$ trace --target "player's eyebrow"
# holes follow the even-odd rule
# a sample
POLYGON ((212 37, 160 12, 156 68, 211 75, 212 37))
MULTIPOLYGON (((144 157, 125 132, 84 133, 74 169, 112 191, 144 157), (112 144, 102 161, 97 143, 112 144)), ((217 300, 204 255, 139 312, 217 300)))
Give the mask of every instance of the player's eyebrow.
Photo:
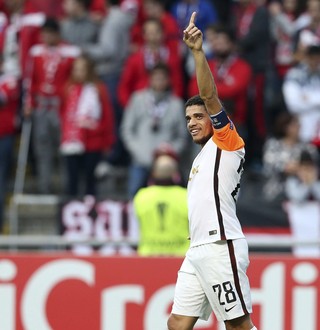
POLYGON ((190 119, 191 117, 195 117, 204 116, 204 113, 202 112, 195 112, 190 115, 186 115, 185 117, 186 119, 190 119))

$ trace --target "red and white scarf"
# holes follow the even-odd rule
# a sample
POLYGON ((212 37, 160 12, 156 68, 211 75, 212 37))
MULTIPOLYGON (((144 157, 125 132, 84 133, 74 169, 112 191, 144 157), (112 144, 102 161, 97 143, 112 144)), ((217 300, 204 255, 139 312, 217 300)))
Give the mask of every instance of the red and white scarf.
POLYGON ((84 129, 95 129, 97 126, 101 117, 102 111, 98 90, 93 84, 86 84, 82 85, 74 85, 70 87, 66 103, 65 112, 63 117, 62 130, 62 143, 60 149, 63 154, 82 154, 85 150, 85 138, 84 129))
POLYGON ((245 36, 249 32, 250 26, 252 22, 254 15, 257 9, 257 6, 253 4, 248 6, 240 12, 240 14, 238 26, 238 36, 241 38, 245 36))

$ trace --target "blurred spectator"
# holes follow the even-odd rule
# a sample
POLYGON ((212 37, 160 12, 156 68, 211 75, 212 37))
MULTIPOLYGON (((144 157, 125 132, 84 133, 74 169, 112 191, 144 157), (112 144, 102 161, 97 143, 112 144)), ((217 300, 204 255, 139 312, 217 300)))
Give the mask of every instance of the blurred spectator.
POLYGON ((106 14, 107 8, 106 10, 105 1, 107 0, 91 0, 89 6, 89 10, 91 19, 97 23, 99 23, 98 24, 102 22, 106 14))
MULTIPOLYGON (((285 205, 285 209, 288 215, 293 237, 298 240, 311 241, 319 241, 320 237, 320 189, 319 166, 318 162, 307 152, 301 153, 301 155, 296 174, 287 178, 285 186, 287 201, 285 205)), ((293 246, 293 252, 295 256, 302 257, 320 257, 320 247, 317 245, 301 245, 293 246)))
POLYGON ((312 0, 299 0, 297 5, 299 14, 296 21, 296 27, 297 31, 303 28, 309 24, 311 20, 310 14, 309 11, 309 6, 308 6, 312 0))
POLYGON ((122 118, 123 109, 119 103, 117 96, 117 90, 124 63, 129 53, 130 40, 130 29, 136 18, 134 3, 129 6, 120 7, 118 0, 105 0, 107 13, 102 21, 97 44, 88 44, 82 47, 83 51, 96 63, 97 73, 107 86, 113 107, 116 126, 116 131, 117 141, 107 160, 114 165, 126 165, 128 156, 123 146, 120 136, 119 129, 122 118))
POLYGON ((164 37, 164 43, 167 45, 171 52, 179 53, 180 51, 181 37, 179 28, 177 22, 170 12, 165 9, 165 4, 160 0, 143 0, 142 5, 143 3, 142 10, 143 15, 142 19, 138 20, 132 29, 131 35, 131 39, 133 44, 133 50, 136 51, 143 45, 143 36, 142 38, 143 23, 148 19, 156 19, 160 21, 162 25, 163 29, 164 37))
POLYGON ((67 176, 66 181, 67 185, 66 192, 68 196, 79 196, 80 191, 79 184, 81 181, 81 173, 82 171, 85 183, 84 195, 96 195, 94 170, 100 160, 103 153, 108 153, 114 141, 114 124, 112 107, 106 87, 95 75, 93 63, 86 56, 81 56, 75 60, 71 74, 71 79, 64 89, 62 101, 61 122, 61 143, 60 150, 63 156, 67 176))
POLYGON ((183 100, 173 95, 170 88, 169 68, 163 64, 159 64, 150 71, 149 78, 149 86, 144 89, 133 94, 125 110, 124 116, 121 129, 123 140, 131 156, 131 163, 129 168, 128 191, 128 197, 132 198, 138 189, 146 185, 147 180, 152 163, 154 153, 160 146, 167 145, 178 155, 180 155, 187 141, 187 135, 185 127, 183 100))
POLYGON ((283 89, 284 99, 288 109, 292 113, 296 114, 298 116, 301 128, 300 129, 300 139, 305 142, 311 142, 318 138, 320 130, 320 60, 320 46, 309 46, 306 51, 306 55, 304 60, 293 68, 288 71, 283 84, 283 89))
MULTIPOLYGON (((214 53, 214 49, 213 44, 214 46, 217 36, 217 27, 218 29, 223 25, 219 23, 215 23, 210 25, 205 29, 203 33, 204 41, 203 45, 206 56, 208 59, 209 60, 213 59, 215 54, 214 53)), ((193 73, 194 75, 194 70, 195 66, 193 65, 192 75, 193 73)), ((189 57, 193 58, 192 56, 189 57)))
POLYGON ((160 21, 155 19, 148 19, 143 26, 143 33, 144 43, 140 50, 129 56, 125 65, 123 71, 119 85, 118 95, 122 106, 126 106, 133 92, 143 89, 148 85, 149 76, 149 72, 157 63, 165 63, 169 68, 171 80, 171 86, 174 93, 178 96, 183 96, 184 86, 182 75, 182 63, 181 58, 178 54, 171 51, 164 43, 163 27, 160 21))
POLYGON ((60 29, 58 22, 52 18, 47 18, 42 27, 42 37, 43 43, 33 46, 30 50, 30 63, 28 67, 26 82, 27 88, 24 109, 25 116, 33 115, 33 147, 36 165, 38 186, 39 193, 51 193, 51 180, 54 160, 58 154, 58 149, 60 141, 60 126, 59 111, 61 90, 70 74, 73 61, 80 53, 80 49, 75 46, 66 44, 61 42, 60 29))
POLYGON ((265 92, 266 73, 271 63, 270 40, 270 29, 269 14, 265 5, 261 4, 255 0, 239 0, 233 7, 232 24, 237 32, 237 43, 240 56, 250 64, 253 74, 250 90, 250 104, 248 118, 248 133, 250 134, 247 140, 247 161, 254 166, 259 165, 261 161, 261 146, 264 141, 266 134, 266 126, 265 99, 264 90, 265 92))
MULTIPOLYGON (((215 23, 210 25, 203 31, 203 49, 205 53, 208 60, 212 60, 214 57, 214 49, 213 44, 214 46, 215 42, 217 35, 216 31, 217 27, 218 29, 223 25, 219 23, 215 23)), ((188 52, 185 57, 184 66, 184 68, 187 74, 189 79, 195 74, 195 66, 194 59, 192 55, 191 51, 188 50, 188 52)))
POLYGON ((172 14, 175 18, 178 24, 181 33, 187 27, 189 23, 189 19, 193 11, 197 12, 197 27, 202 31, 204 31, 208 25, 218 22, 218 15, 216 10, 212 2, 207 0, 177 0, 173 2, 170 10, 172 14))
POLYGON ((212 2, 216 10, 219 22, 228 22, 230 18, 230 12, 232 5, 233 0, 222 0, 224 1, 218 0, 211 0, 211 4, 212 2))
POLYGON ((90 0, 64 0, 63 3, 64 14, 65 14, 64 18, 61 22, 61 33, 62 39, 72 44, 80 46, 85 44, 97 42, 97 39, 99 28, 98 24, 91 19, 89 15, 89 10, 90 0))
POLYGON ((29 50, 31 47, 40 41, 40 29, 45 20, 45 15, 41 12, 34 12, 30 3, 24 0, 8 0, 4 3, 7 16, 0 12, 0 49, 3 54, 3 71, 12 74, 14 74, 19 77, 25 73, 26 63, 29 50))
POLYGON ((109 3, 116 5, 120 5, 121 9, 126 12, 131 11, 136 12, 142 1, 143 0, 125 0, 113 1, 109 2, 109 0, 106 6, 106 0, 91 0, 90 3, 89 9, 90 13, 90 17, 97 23, 101 23, 107 14, 109 9, 109 3))
POLYGON ((305 55, 305 52, 310 45, 320 45, 320 0, 308 0, 307 5, 307 17, 308 19, 302 27, 298 31, 296 35, 295 46, 295 55, 297 62, 303 59, 305 55))
POLYGON ((281 86, 282 79, 289 68, 293 66, 295 62, 294 57, 294 38, 296 31, 296 20, 298 15, 297 8, 298 0, 284 0, 282 4, 279 2, 274 1, 270 3, 269 7, 269 11, 271 16, 271 31, 274 44, 275 42, 274 56, 274 60, 278 77, 281 83, 276 86, 281 86))
POLYGON ((0 235, 2 231, 4 223, 5 197, 6 197, 8 177, 9 177, 12 158, 14 147, 14 141, 16 130, 16 118, 18 107, 19 87, 17 78, 11 74, 4 74, 2 70, 2 58, 0 58, 0 235))
MULTIPOLYGON (((231 29, 221 25, 215 27, 215 37, 211 41, 210 48, 215 57, 209 61, 209 65, 213 74, 219 95, 219 96, 233 121, 234 121, 240 134, 245 138, 246 136, 246 128, 245 130, 248 105, 248 91, 252 73, 250 65, 245 61, 239 58, 235 50, 235 35, 231 29)), ((188 91, 189 97, 199 94, 195 73, 189 82, 188 91)))
MULTIPOLYGON (((116 106, 116 110, 121 111, 118 109, 116 93, 120 75, 121 74, 123 65, 128 55, 129 49, 129 30, 135 20, 134 14, 130 11, 126 11, 122 10, 118 3, 120 1, 113 0, 106 1, 106 4, 108 12, 102 23, 97 44, 88 44, 83 47, 84 52, 90 56, 97 63, 97 71, 99 75, 105 82, 108 87, 113 102, 116 106)), ((119 115, 117 113, 116 119, 119 115)))
MULTIPOLYGON (((52 17, 60 18, 62 15, 62 5, 61 5, 63 0, 44 0, 46 1, 40 0, 25 0, 25 5, 27 10, 38 11, 45 13, 45 15, 52 17)), ((10 0, 3 0, 6 1, 12 1, 10 0)))
POLYGON ((273 135, 266 140, 263 150, 263 172, 265 176, 264 197, 268 200, 276 200, 280 201, 284 200, 284 186, 286 178, 291 175, 295 175, 297 170, 300 157, 303 151, 307 151, 315 157, 317 157, 317 151, 315 146, 301 141, 299 136, 300 134, 300 128, 299 121, 296 115, 286 112, 281 112, 276 118, 274 125, 274 130, 273 135))
POLYGON ((284 0, 282 3, 277 1, 272 1, 268 7, 270 15, 270 24, 272 40, 271 42, 272 48, 272 54, 273 64, 267 74, 267 80, 265 94, 265 107, 269 114, 267 118, 268 131, 272 130, 275 118, 280 110, 284 108, 284 102, 282 90, 283 79, 287 71, 295 64, 294 45, 294 38, 297 32, 296 24, 298 15, 298 0, 284 0))
POLYGON ((5 7, 5 0, 0 0, 0 12, 4 12, 4 14, 6 10, 5 7))
POLYGON ((152 183, 147 187, 140 189, 135 196, 133 201, 134 209, 139 225, 140 238, 138 246, 138 254, 142 256, 183 256, 189 246, 188 235, 189 237, 188 224, 187 195, 187 190, 179 185, 179 176, 178 163, 177 159, 169 155, 162 154, 154 159, 150 177, 152 183))

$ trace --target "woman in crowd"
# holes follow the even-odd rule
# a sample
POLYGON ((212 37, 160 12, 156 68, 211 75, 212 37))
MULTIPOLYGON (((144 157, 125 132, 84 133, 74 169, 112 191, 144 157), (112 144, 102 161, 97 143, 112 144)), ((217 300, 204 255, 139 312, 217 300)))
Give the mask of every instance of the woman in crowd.
POLYGON ((93 64, 89 58, 81 55, 74 63, 70 79, 65 88, 63 98, 61 113, 61 122, 62 136, 60 150, 63 155, 67 178, 66 193, 70 196, 75 196, 79 194, 78 187, 80 172, 84 171, 85 189, 84 193, 87 195, 95 195, 95 185, 94 170, 101 158, 103 154, 109 151, 114 141, 114 123, 112 106, 105 85, 96 77, 93 64))
POLYGON ((274 200, 278 198, 283 199, 284 195, 284 185, 286 178, 290 175, 295 175, 298 168, 298 163, 302 152, 307 150, 315 157, 317 157, 317 149, 312 145, 301 141, 299 137, 300 127, 298 119, 296 116, 287 112, 283 112, 278 115, 275 122, 273 135, 266 140, 263 151, 263 159, 264 173, 266 177, 266 183, 264 187, 264 193, 266 198, 270 200, 274 200))

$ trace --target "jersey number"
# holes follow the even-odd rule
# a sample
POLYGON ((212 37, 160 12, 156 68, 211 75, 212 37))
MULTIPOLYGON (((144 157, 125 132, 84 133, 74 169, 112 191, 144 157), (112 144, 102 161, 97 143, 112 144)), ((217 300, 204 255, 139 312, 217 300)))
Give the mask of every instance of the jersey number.
MULTIPOLYGON (((236 202, 238 193, 240 189, 240 181, 236 186, 234 190, 232 191, 231 195, 235 202, 236 202)), ((237 173, 239 173, 241 178, 241 174, 243 170, 244 163, 244 159, 242 158, 240 162, 239 166, 237 170, 237 173)))
POLYGON ((217 293, 220 305, 224 305, 227 303, 231 303, 236 301, 236 295, 233 289, 232 285, 230 281, 226 281, 221 284, 213 285, 212 287, 214 292, 217 293))

